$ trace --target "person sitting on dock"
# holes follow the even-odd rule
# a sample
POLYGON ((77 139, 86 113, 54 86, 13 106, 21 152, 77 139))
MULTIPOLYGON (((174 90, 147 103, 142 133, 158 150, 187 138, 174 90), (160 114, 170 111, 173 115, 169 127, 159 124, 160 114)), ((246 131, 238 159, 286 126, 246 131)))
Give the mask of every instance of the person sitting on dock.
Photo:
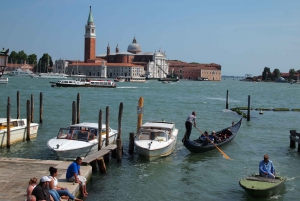
POLYGON ((79 183, 81 191, 82 191, 83 197, 87 197, 88 193, 86 190, 86 178, 80 175, 80 166, 82 162, 82 159, 79 157, 77 157, 75 161, 69 165, 69 166, 66 173, 66 179, 71 182, 79 183))
POLYGON ((51 180, 46 176, 45 176, 40 179, 40 183, 33 189, 32 194, 34 197, 35 195, 36 200, 40 200, 53 201, 53 199, 49 192, 48 188, 49 184, 49 183, 51 180))
POLYGON ((269 156, 266 154, 265 153, 264 158, 259 164, 259 172, 260 176, 268 178, 275 178, 275 170, 273 164, 271 160, 269 160, 269 156))
POLYGON ((185 123, 186 131, 186 135, 187 139, 189 139, 192 129, 193 124, 195 128, 196 126, 196 121, 195 123, 196 117, 196 113, 194 110, 191 115, 188 115, 188 116, 185 123))
POLYGON ((34 188, 35 188, 37 184, 37 180, 34 176, 34 178, 32 178, 29 180, 29 184, 26 191, 27 196, 27 200, 30 201, 32 196, 31 195, 34 188))
POLYGON ((60 186, 58 185, 58 181, 56 177, 58 173, 57 172, 57 168, 51 167, 49 169, 50 175, 49 177, 51 180, 49 184, 49 188, 57 191, 57 192, 61 197, 61 198, 65 199, 69 199, 77 201, 82 201, 82 199, 77 199, 79 198, 74 197, 74 195, 70 193, 68 189, 60 186))

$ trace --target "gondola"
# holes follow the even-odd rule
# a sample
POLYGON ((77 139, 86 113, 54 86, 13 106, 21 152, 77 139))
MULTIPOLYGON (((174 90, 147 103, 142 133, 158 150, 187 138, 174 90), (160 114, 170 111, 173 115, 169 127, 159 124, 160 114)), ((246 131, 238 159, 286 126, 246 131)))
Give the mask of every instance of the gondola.
POLYGON ((194 140, 187 139, 186 135, 182 140, 182 142, 184 145, 190 152, 195 153, 201 153, 206 152, 212 150, 216 148, 215 145, 219 147, 223 146, 223 145, 227 144, 233 140, 237 134, 242 122, 242 117, 235 125, 233 122, 233 125, 229 127, 223 129, 217 132, 216 131, 216 136, 220 139, 219 141, 215 141, 214 144, 210 142, 204 141, 201 138, 194 140))

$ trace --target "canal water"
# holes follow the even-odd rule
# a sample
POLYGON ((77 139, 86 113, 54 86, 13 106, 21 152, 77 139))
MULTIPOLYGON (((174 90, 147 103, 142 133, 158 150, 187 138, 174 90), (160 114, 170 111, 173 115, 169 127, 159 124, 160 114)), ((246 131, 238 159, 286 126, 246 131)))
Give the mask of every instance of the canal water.
MULTIPOLYGON (((132 201, 137 200, 252 200, 239 185, 239 180, 250 175, 258 172, 258 163, 263 159, 263 155, 267 153, 274 164, 277 174, 288 178, 280 194, 266 200, 298 200, 299 196, 300 177, 299 172, 300 156, 296 149, 289 148, 289 136, 290 130, 296 130, 300 132, 299 123, 300 112, 286 111, 282 112, 266 111, 261 116, 257 110, 251 110, 251 120, 243 119, 242 125, 235 139, 229 145, 220 148, 233 160, 226 160, 217 149, 203 154, 192 154, 182 145, 181 140, 185 131, 184 123, 188 114, 195 110, 197 114, 197 127, 203 131, 220 130, 230 125, 232 121, 237 122, 241 117, 235 113, 225 109, 226 105, 226 92, 229 91, 229 108, 240 107, 247 107, 249 94, 252 108, 287 108, 291 109, 300 108, 299 100, 300 96, 300 85, 283 83, 263 83, 243 82, 236 79, 229 78, 216 82, 181 81, 176 83, 166 84, 152 80, 145 83, 117 83, 117 88, 113 89, 89 88, 62 88, 52 87, 47 79, 20 77, 9 77, 9 84, 0 86, 1 90, 0 103, 0 117, 6 117, 7 98, 11 98, 11 114, 14 119, 17 115, 17 90, 21 98, 21 118, 26 118, 26 103, 33 93, 35 109, 34 122, 39 122, 39 94, 43 91, 43 122, 40 126, 37 138, 29 142, 23 142, 12 145, 10 151, 5 148, 0 149, 0 157, 17 157, 56 160, 55 155, 45 146, 48 140, 56 136, 59 128, 70 125, 72 117, 72 102, 76 101, 78 92, 81 97, 81 122, 97 122, 100 108, 105 116, 106 107, 109 106, 111 127, 117 130, 119 106, 123 102, 122 136, 124 151, 122 163, 111 160, 107 167, 108 172, 104 175, 97 172, 93 173, 92 180, 89 185, 89 196, 86 200, 128 200, 132 201), (128 155, 128 141, 130 132, 136 132, 137 120, 137 105, 140 97, 144 97, 144 109, 143 122, 154 120, 162 120, 174 122, 179 131, 176 148, 170 156, 150 162, 146 161, 137 154, 128 155)), ((190 138, 196 138, 201 134, 194 128, 190 138)))

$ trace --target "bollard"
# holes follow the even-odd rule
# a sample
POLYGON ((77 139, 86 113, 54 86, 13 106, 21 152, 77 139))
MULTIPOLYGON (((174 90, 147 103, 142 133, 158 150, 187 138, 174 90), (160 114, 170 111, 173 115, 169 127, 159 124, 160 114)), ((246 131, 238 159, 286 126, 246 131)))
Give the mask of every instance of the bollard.
POLYGON ((122 140, 121 139, 117 139, 116 141, 117 145, 117 162, 120 163, 122 159, 122 140))

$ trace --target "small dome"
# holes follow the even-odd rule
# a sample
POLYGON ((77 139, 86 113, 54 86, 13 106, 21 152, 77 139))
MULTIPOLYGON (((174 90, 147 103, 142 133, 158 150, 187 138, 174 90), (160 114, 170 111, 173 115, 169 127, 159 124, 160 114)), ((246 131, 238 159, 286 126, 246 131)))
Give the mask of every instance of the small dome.
POLYGON ((127 51, 135 54, 142 52, 141 51, 140 45, 137 43, 135 38, 134 36, 133 42, 128 46, 127 51))

